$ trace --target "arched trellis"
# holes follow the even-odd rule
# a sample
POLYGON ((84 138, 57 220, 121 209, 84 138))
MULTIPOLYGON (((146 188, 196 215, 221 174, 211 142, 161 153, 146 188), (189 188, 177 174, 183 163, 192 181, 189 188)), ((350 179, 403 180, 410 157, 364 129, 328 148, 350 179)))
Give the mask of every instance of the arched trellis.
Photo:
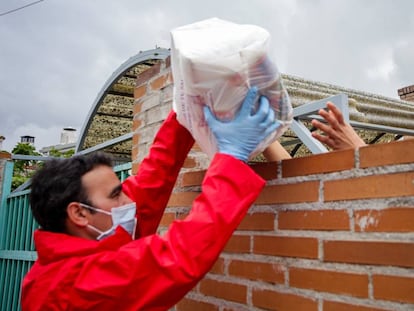
POLYGON ((80 133, 75 150, 76 154, 83 154, 92 152, 98 150, 102 150, 112 154, 117 162, 129 162, 131 153, 132 144, 131 140, 132 136, 131 132, 132 128, 134 97, 134 90, 137 77, 145 72, 161 61, 166 59, 170 54, 168 49, 159 48, 142 52, 130 58, 119 67, 110 77, 105 83, 99 92, 90 110, 80 133))
MULTIPOLYGON (((113 154, 117 162, 131 162, 132 138, 132 126, 134 101, 133 94, 137 78, 155 65, 170 56, 170 50, 159 48, 140 53, 130 58, 115 71, 102 87, 95 100, 82 128, 75 150, 77 154, 83 154, 101 150, 113 154)), ((290 96, 294 107, 310 104, 340 93, 346 94, 349 100, 349 121, 355 128, 360 129, 361 136, 369 143, 385 142, 399 138, 404 135, 414 135, 414 109, 411 103, 323 83, 311 81, 289 75, 283 74, 282 78, 290 96)), ((283 136, 280 140, 292 155, 296 156, 297 150, 303 146, 303 138, 299 139, 298 135, 289 130, 283 136)), ((297 115, 295 119, 307 119, 315 117, 315 115, 306 116, 297 115)), ((310 124, 305 125, 310 128, 310 124)))

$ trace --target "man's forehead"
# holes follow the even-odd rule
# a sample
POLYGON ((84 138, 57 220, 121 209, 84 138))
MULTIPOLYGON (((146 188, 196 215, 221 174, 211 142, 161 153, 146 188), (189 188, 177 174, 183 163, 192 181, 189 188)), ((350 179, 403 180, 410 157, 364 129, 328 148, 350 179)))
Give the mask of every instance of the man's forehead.
POLYGON ((111 167, 103 166, 98 166, 82 176, 82 183, 85 188, 90 191, 96 189, 100 189, 107 192, 107 191, 112 192, 116 188, 122 187, 121 183, 120 183, 119 179, 113 171, 111 167))

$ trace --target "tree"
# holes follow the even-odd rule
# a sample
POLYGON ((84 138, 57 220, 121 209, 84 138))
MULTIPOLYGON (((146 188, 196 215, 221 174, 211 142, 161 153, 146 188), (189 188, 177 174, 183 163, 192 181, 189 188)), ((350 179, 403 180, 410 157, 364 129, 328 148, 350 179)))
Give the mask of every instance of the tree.
MULTIPOLYGON (((12 189, 15 189, 26 181, 31 178, 37 168, 39 164, 39 161, 33 160, 14 160, 14 167, 12 181, 12 189)), ((12 154, 27 155, 38 156, 42 155, 36 151, 34 146, 30 144, 26 143, 17 143, 17 144, 12 151, 12 154)))
POLYGON ((75 151, 74 149, 71 149, 67 151, 63 152, 62 152, 58 150, 53 147, 52 147, 50 151, 49 152, 49 156, 56 157, 70 158, 70 157, 74 155, 75 151))

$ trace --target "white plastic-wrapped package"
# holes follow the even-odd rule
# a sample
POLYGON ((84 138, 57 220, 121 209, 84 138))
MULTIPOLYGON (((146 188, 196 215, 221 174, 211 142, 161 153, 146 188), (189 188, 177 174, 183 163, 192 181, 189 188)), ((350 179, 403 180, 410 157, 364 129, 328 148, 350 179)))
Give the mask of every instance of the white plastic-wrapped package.
POLYGON ((231 120, 238 111, 249 88, 255 86, 259 89, 259 94, 267 97, 275 113, 275 117, 279 124, 277 130, 260 143, 250 156, 250 159, 262 151, 271 143, 282 135, 292 121, 292 108, 288 94, 283 86, 279 72, 269 56, 269 46, 270 36, 268 32, 262 28, 252 25, 241 25, 215 18, 211 18, 200 22, 176 28, 171 31, 172 44, 171 49, 171 61, 174 84, 174 91, 173 108, 177 114, 178 121, 189 130, 202 150, 211 158, 217 151, 216 141, 205 120, 203 112, 203 105, 208 105, 217 118, 223 120, 231 120))

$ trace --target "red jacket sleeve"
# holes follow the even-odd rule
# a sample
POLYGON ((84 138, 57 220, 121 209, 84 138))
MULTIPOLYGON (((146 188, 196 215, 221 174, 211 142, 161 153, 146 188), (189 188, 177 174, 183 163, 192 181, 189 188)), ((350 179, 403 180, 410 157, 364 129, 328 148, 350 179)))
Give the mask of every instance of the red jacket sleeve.
POLYGON ((163 123, 158 132, 151 147, 149 154, 141 163, 137 175, 129 178, 123 183, 123 191, 133 200, 137 203, 137 217, 138 221, 137 230, 137 236, 140 237, 155 233, 160 221, 180 170, 187 155, 194 143, 192 136, 183 126, 178 123, 175 112, 171 111, 169 115, 163 123))
POLYGON ((185 219, 173 222, 165 236, 153 235, 130 242, 117 251, 97 256, 83 263, 70 295, 74 309, 79 310, 87 309, 92 310, 166 310, 177 302, 208 272, 230 237, 263 187, 264 181, 258 176, 244 163, 228 155, 216 154, 202 184, 202 192, 194 202, 191 212, 185 219))

